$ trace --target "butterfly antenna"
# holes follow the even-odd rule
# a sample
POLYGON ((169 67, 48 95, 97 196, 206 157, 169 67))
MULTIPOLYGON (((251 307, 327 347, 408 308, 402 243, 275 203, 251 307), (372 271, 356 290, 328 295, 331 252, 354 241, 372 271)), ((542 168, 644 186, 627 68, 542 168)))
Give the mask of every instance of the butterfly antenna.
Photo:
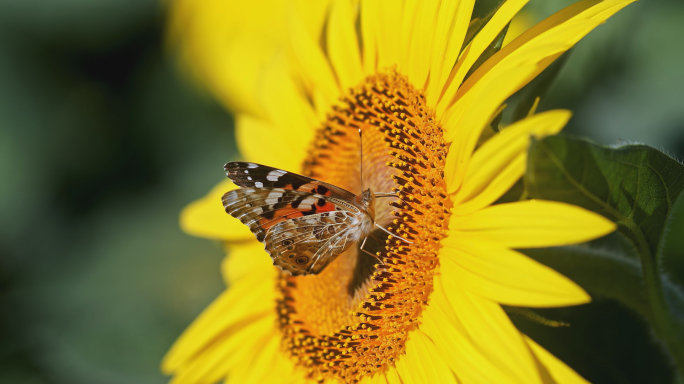
POLYGON ((363 146, 362 133, 362 129, 360 128, 358 129, 360 141, 360 158, 359 156, 360 162, 360 175, 361 181, 360 179, 361 186, 361 190, 362 194, 364 190, 363 187, 363 146))
POLYGON ((389 231, 376 223, 374 223, 374 225, 382 230, 392 236, 400 239, 408 243, 411 243, 412 245, 412 242, 389 231))

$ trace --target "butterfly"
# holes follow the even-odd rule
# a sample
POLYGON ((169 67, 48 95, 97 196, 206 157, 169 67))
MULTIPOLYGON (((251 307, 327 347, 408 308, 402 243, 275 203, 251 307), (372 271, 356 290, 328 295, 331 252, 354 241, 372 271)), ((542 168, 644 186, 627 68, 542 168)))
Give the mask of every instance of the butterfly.
POLYGON ((284 170, 249 162, 229 162, 224 167, 228 177, 241 188, 224 193, 222 200, 226 212, 248 226, 257 239, 264 244, 275 265, 295 276, 320 273, 330 262, 356 242, 367 237, 376 226, 397 237, 375 223, 375 197, 395 197, 394 193, 373 193, 369 187, 358 195, 328 183, 284 170))

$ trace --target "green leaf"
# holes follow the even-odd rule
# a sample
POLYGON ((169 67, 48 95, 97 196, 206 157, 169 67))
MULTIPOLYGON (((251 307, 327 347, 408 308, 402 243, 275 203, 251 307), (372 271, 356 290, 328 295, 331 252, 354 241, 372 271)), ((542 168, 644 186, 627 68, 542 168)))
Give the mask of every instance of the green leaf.
MULTIPOLYGON (((536 249, 528 249, 522 250, 526 255, 556 270, 574 281, 595 296, 599 296, 616 300, 645 317, 648 321, 652 323, 650 303, 642 284, 643 276, 638 253, 633 244, 623 235, 618 231, 603 238, 582 245, 536 249)), ((666 297, 670 297, 674 307, 684 304, 684 292, 668 278, 663 278, 663 287, 666 297)))
POLYGON ((684 192, 675 204, 672 209, 671 219, 667 225, 662 241, 662 245, 660 253, 660 261, 665 269, 669 272, 671 277, 680 285, 684 285, 684 236, 681 235, 684 234, 684 192))
MULTIPOLYGON (((588 289, 614 298, 643 314, 649 321, 657 337, 666 345, 681 373, 684 369, 684 302, 680 291, 663 272, 663 246, 672 225, 680 222, 672 215, 681 202, 684 189, 684 165, 655 149, 642 145, 634 145, 612 148, 603 147, 584 140, 559 136, 552 136, 533 142, 529 150, 528 167, 524 180, 527 197, 566 202, 598 213, 614 221, 618 226, 618 232, 624 239, 618 248, 596 253, 585 249, 569 257, 587 262, 587 276, 574 276, 582 285, 582 279, 588 289), (630 264, 630 253, 637 254, 639 263, 630 264)), ((682 255, 682 250, 667 250, 682 255)), ((551 264, 561 259, 552 258, 551 264)), ((569 249, 581 250, 580 246, 569 249)))
POLYGON ((615 148, 606 148, 583 140, 557 136, 553 136, 534 142, 529 150, 528 170, 525 181, 529 196, 572 203, 599 213, 618 223, 619 229, 636 244, 644 247, 643 251, 656 255, 671 208, 684 189, 684 165, 650 147, 642 145, 632 145, 615 148))

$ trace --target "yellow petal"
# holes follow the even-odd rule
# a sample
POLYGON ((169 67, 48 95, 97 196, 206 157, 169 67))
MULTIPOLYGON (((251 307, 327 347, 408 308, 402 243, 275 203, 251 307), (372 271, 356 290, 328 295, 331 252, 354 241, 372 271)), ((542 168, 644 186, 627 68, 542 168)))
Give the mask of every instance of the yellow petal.
POLYGON ((431 58, 433 52, 434 30, 438 15, 437 11, 440 5, 440 1, 434 0, 421 0, 416 11, 416 17, 412 26, 407 43, 405 52, 407 53, 403 61, 407 63, 406 73, 411 83, 418 88, 422 88, 427 80, 431 65, 431 58))
POLYGON ((613 222, 597 214, 576 206, 558 202, 535 200, 530 200, 490 206, 467 216, 451 216, 449 228, 452 232, 449 236, 462 237, 466 240, 473 239, 499 243, 512 248, 526 248, 558 246, 580 243, 603 236, 615 230, 616 226, 613 222))
POLYGON ((315 37, 308 34, 305 28, 301 23, 301 19, 294 9, 290 7, 288 21, 290 41, 299 70, 298 72, 304 84, 312 94, 316 92, 321 95, 320 99, 321 103, 316 105, 317 110, 322 112, 327 111, 332 104, 336 101, 339 96, 340 91, 334 75, 329 63, 324 53, 318 45, 315 37))
POLYGON ((335 1, 332 7, 329 19, 327 38, 328 46, 328 53, 341 87, 345 91, 355 86, 363 80, 363 72, 355 25, 354 15, 351 3, 347 1, 335 1))
MULTIPOLYGON (((524 172, 527 158, 526 153, 519 153, 511 158, 507 164, 497 174, 493 175, 493 179, 487 184, 484 185, 484 189, 478 193, 473 195, 471 199, 463 203, 456 204, 452 210, 452 214, 457 215, 466 215, 490 205, 510 189, 520 178, 524 172)), ((474 182, 469 186, 473 187, 476 182, 474 182)))
MULTIPOLYGON (((512 41, 501 50, 502 57, 524 45, 532 39, 557 26, 570 21, 598 19, 604 21, 621 9, 636 0, 584 0, 573 4, 565 8, 545 19, 523 33, 517 38, 512 41)), ((496 64, 493 62, 487 65, 496 64)))
MULTIPOLYGON (((433 339, 438 350, 452 371, 456 373, 459 382, 468 383, 514 383, 512 379, 481 352, 473 342, 465 333, 461 326, 456 325, 457 321, 448 316, 444 311, 437 309, 435 302, 437 301, 436 292, 433 292, 430 302, 430 307, 424 313, 420 329, 433 339)), ((439 301, 447 300, 444 298, 439 301)))
POLYGON ((400 27, 400 33, 398 37, 401 49, 399 59, 396 64, 400 73, 408 74, 408 66, 411 38, 417 31, 416 20, 419 9, 420 2, 417 0, 401 0, 402 16, 400 27))
MULTIPOLYGON (((272 166, 297 173, 301 173, 301 165, 306 154, 301 145, 296 145, 292 148, 288 143, 288 136, 292 135, 296 136, 296 132, 288 132, 262 120, 246 114, 241 114, 236 117, 236 140, 241 153, 244 159, 250 161, 261 164, 272 166)), ((307 138, 303 137, 300 139, 304 140, 307 138)))
POLYGON ((241 354, 245 357, 252 355, 256 357, 254 360, 244 364, 236 364, 235 369, 231 371, 227 383, 252 384, 271 383, 280 381, 278 379, 283 374, 273 372, 273 365, 276 359, 276 355, 282 353, 279 348, 281 340, 277 337, 271 337, 263 347, 249 352, 245 351, 241 354))
MULTIPOLYGON (((243 348, 248 350, 261 349, 270 339, 274 338, 274 332, 268 329, 273 329, 273 325, 268 323, 271 319, 265 317, 245 325, 240 331, 229 337, 220 337, 206 346, 176 371, 172 379, 171 384, 213 383, 225 378, 234 367, 237 359, 244 358, 243 348)), ((251 358, 255 354, 245 354, 251 358)))
POLYGON ((359 383, 360 384, 387 384, 387 381, 385 376, 383 371, 383 373, 376 373, 375 375, 371 376, 364 376, 359 383))
POLYGON ((492 118, 498 107, 507 97, 518 89, 523 79, 530 79, 536 74, 536 64, 509 63, 507 67, 501 66, 491 72, 495 74, 484 79, 455 106, 459 108, 467 104, 471 110, 464 114, 462 122, 449 121, 445 127, 445 138, 449 141, 453 140, 450 146, 445 165, 445 176, 448 193, 453 193, 460 188, 465 173, 468 168, 471 155, 483 128, 492 118), (495 104, 497 108, 492 109, 495 104))
POLYGON ((238 241, 247 240, 254 237, 246 226, 236 219, 227 214, 224 209, 221 199, 225 192, 239 188, 228 179, 226 179, 213 188, 206 196, 190 204, 183 209, 180 215, 180 225, 182 230, 187 233, 194 236, 225 240, 228 241, 238 241))
POLYGON ((273 327, 275 320, 275 314, 273 310, 275 303, 275 290, 270 284, 263 284, 264 277, 256 274, 237 281, 230 289, 225 291, 208 307, 200 315, 184 332, 174 344, 162 362, 162 370, 167 373, 174 372, 183 366, 197 354, 220 338, 237 333, 248 323, 255 319, 272 316, 270 327, 273 327))
POLYGON ((534 27, 490 58, 461 85, 452 100, 447 100, 446 109, 440 119, 446 131, 445 136, 448 141, 455 140, 450 149, 446 172, 450 175, 450 192, 456 191, 460 186, 472 152, 482 129, 505 99, 525 85, 559 56, 612 14, 629 3, 632 0, 616 1, 607 0, 594 7, 604 11, 594 14, 592 9, 547 30, 550 24, 542 22, 543 28, 534 27))
POLYGON ((456 378, 448 366, 441 357, 441 355, 430 338, 418 329, 411 332, 408 340, 406 344, 406 354, 398 359, 396 363, 396 369, 404 384, 441 383, 457 383, 456 378))
POLYGON ((428 307, 425 311, 421 328, 432 339, 445 360, 456 374, 460 382, 505 383, 540 383, 540 377, 533 358, 520 333, 514 326, 498 304, 463 290, 452 281, 438 274, 435 278, 435 289, 431 295, 428 307))
POLYGON ((461 84, 465 76, 475 62, 496 37, 511 20, 529 0, 511 0, 504 2, 488 22, 482 29, 473 39, 471 43, 464 49, 455 66, 450 69, 448 86, 444 91, 436 110, 438 116, 442 116, 449 103, 453 98, 461 84))
POLYGON ((288 355, 282 353, 277 356, 277 358, 271 370, 274 376, 273 381, 263 381, 267 383, 272 382, 277 383, 277 380, 283 380, 283 383, 288 384, 290 383, 295 384, 300 384, 305 382, 304 373, 301 369, 296 369, 294 362, 288 355))
POLYGON ((537 358, 545 367, 554 380, 554 384, 589 384, 589 382, 585 380, 564 363, 540 346, 530 338, 528 336, 524 336, 525 340, 537 358))
MULTIPOLYGON (((504 56, 500 51, 493 56, 474 72, 472 76, 468 78, 458 90, 454 98, 450 101, 450 105, 456 102, 466 94, 480 81, 498 66, 508 61, 513 62, 517 65, 523 64, 528 65, 532 64, 537 65, 541 68, 546 66, 551 63, 545 59, 553 55, 557 55, 573 46, 583 37, 601 23, 592 20, 573 20, 560 25, 553 29, 545 32, 534 38, 516 50, 504 56)), ((444 116, 448 119, 452 112, 446 112, 444 116)))
POLYGON ((503 46, 507 45, 516 38, 529 29, 534 25, 535 19, 535 14, 531 11, 523 10, 517 14, 511 21, 509 28, 504 39, 503 46))
POLYGON ((258 7, 248 2, 215 0, 199 1, 176 0, 171 2, 167 37, 169 46, 177 50, 183 64, 198 80, 210 89, 231 110, 259 115, 263 112, 263 105, 259 95, 263 78, 263 70, 286 44, 287 40, 286 27, 286 16, 289 9, 296 7, 301 17, 301 23, 311 36, 319 35, 327 14, 329 0, 322 0, 314 2, 299 0, 295 2, 280 0, 268 0, 260 2, 258 7))
POLYGON ((387 384, 403 384, 396 369, 397 368, 390 368, 384 373, 384 377, 387 384))
MULTIPOLYGON (((306 29, 309 36, 312 36, 317 38, 321 36, 326 22, 331 0, 318 0, 314 2, 307 0, 293 0, 294 6, 290 5, 289 1, 286 1, 287 5, 287 8, 295 8, 297 13, 300 17, 300 23, 302 23, 306 29)), ((263 7, 255 7, 252 3, 250 6, 264 12, 263 7)), ((261 3, 258 5, 262 5, 265 3, 261 3)))
POLYGON ((506 192, 524 173, 527 156, 526 155, 531 136, 542 137, 557 133, 565 126, 571 115, 570 111, 556 110, 538 114, 516 122, 484 143, 474 154, 468 166, 462 187, 452 198, 455 206, 452 212, 456 215, 464 215, 491 204, 506 192))
POLYGON ((284 37, 281 31, 284 26, 283 14, 287 2, 280 0, 267 0, 260 9, 248 3, 230 1, 211 1, 194 1, 172 2, 168 36, 170 45, 178 49, 183 64, 228 107, 233 110, 259 113, 258 87, 261 70, 276 52, 284 37))
POLYGON ((221 265, 221 270, 227 285, 230 286, 236 281, 242 278, 256 273, 266 279, 271 276, 275 278, 276 269, 273 265, 271 258, 264 249, 264 244, 254 240, 241 243, 234 243, 228 246, 228 256, 225 257, 221 265))
POLYGON ((378 67, 380 69, 396 65, 399 61, 402 50, 400 46, 400 40, 396 37, 401 35, 402 7, 401 2, 394 0, 378 0, 380 4, 380 17, 376 21, 378 24, 378 38, 377 42, 378 52, 378 67))
POLYGON ((363 46, 363 59, 364 73, 367 75, 375 74, 377 70, 377 49, 378 32, 378 21, 380 18, 379 2, 374 0, 361 1, 361 27, 363 46))
MULTIPOLYGON (((430 80, 428 84, 426 94, 427 102, 430 107, 434 108, 441 92, 441 71, 444 64, 445 47, 449 40, 449 35, 452 25, 452 21, 460 2, 459 0, 442 0, 437 13, 437 19, 435 23, 433 42, 433 52, 431 53, 430 72, 430 80)), ((464 15, 461 16, 465 19, 464 15)))
POLYGON ((457 59, 467 32, 475 1, 473 0, 446 0, 441 3, 435 32, 435 41, 433 47, 432 60, 430 74, 430 82, 428 86, 427 99, 429 107, 435 107, 444 86, 457 59))
MULTIPOLYGON (((225 384, 238 384, 287 383, 292 381, 292 370, 286 371, 278 371, 274 370, 277 360, 288 358, 281 349, 281 340, 278 334, 274 332, 273 337, 267 339, 267 343, 260 347, 255 348, 245 345, 240 348, 241 352, 234 357, 235 361, 228 377, 225 384)), ((298 379, 302 380, 303 376, 298 379)))
POLYGON ((457 99, 464 95, 490 71, 501 63, 516 56, 530 56, 529 60, 540 63, 540 71, 552 62, 540 60, 546 57, 556 53, 556 43, 570 47, 576 43, 595 27, 603 22, 619 10, 635 0, 585 0, 574 4, 558 12, 531 28, 498 52, 483 64, 458 90, 457 99), (541 49, 545 44, 547 49, 541 49), (534 51, 533 55, 529 54, 534 51))
POLYGON ((260 99, 267 117, 266 121, 273 127, 282 132, 277 136, 261 136, 253 134, 260 142, 269 142, 269 145, 277 145, 301 158, 305 156, 309 143, 313 140, 315 129, 318 123, 317 117, 310 104, 293 78, 285 57, 281 55, 272 61, 268 67, 264 69, 262 81, 260 88, 260 99))
POLYGON ((442 241, 443 248, 440 252, 440 263, 442 270, 442 278, 454 282, 461 288, 503 304, 516 306, 537 307, 549 307, 582 304, 590 301, 589 295, 572 281, 549 267, 535 261, 520 253, 494 243, 480 241, 460 239, 456 236, 450 236, 442 241))

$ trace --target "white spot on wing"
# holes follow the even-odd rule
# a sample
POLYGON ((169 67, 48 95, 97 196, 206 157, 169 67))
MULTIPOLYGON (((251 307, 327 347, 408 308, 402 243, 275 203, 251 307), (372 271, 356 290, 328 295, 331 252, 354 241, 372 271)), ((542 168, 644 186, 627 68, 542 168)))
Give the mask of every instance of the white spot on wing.
POLYGON ((247 168, 251 169, 258 168, 258 165, 252 163, 248 163, 247 166, 247 168))
POLYGON ((267 180, 272 181, 276 181, 287 172, 280 170, 275 170, 270 172, 269 173, 267 176, 267 180))
POLYGON ((277 199, 283 196, 283 193, 281 192, 270 192, 268 196, 266 197, 269 199, 277 199))
POLYGON ((263 187, 263 183, 261 182, 255 182, 255 187, 257 188, 261 188, 263 187))

